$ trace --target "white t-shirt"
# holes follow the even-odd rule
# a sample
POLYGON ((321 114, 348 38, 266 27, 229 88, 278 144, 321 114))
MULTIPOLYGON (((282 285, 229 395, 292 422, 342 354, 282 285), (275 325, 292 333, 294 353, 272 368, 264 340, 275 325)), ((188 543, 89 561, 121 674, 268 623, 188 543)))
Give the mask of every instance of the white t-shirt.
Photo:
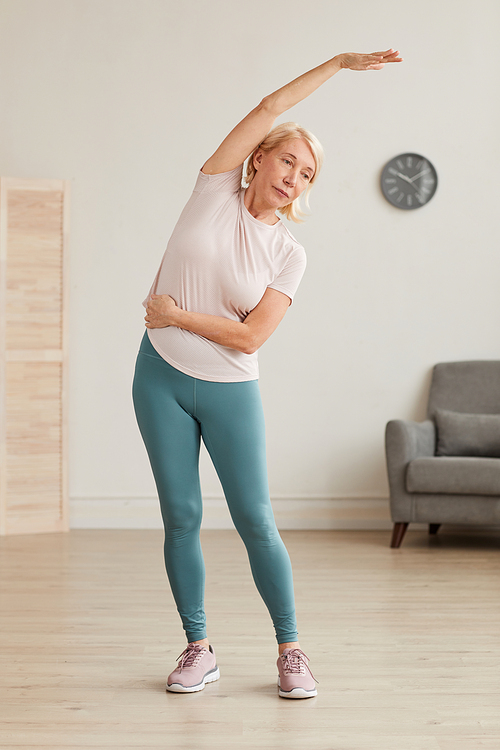
MULTIPOLYGON (((149 295, 143 304, 146 306, 151 294, 169 294, 183 310, 219 316, 242 322, 263 297, 267 286, 282 292, 292 299, 303 275, 306 264, 305 251, 281 221, 271 226, 255 219, 244 205, 245 189, 241 188, 242 166, 229 172, 216 175, 207 175, 200 171, 194 190, 175 227, 149 295)), ((258 353, 248 354, 223 346, 191 332, 171 326, 166 328, 148 329, 149 338, 156 351, 173 367, 193 377, 214 382, 241 382, 258 378, 258 353)))

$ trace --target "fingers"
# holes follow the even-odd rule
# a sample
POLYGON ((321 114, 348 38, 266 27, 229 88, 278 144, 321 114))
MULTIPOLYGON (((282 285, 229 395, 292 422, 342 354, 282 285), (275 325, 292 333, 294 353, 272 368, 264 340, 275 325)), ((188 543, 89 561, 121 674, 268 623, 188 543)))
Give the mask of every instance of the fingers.
POLYGON ((150 300, 147 305, 146 308, 146 312, 151 315, 151 314, 155 314, 158 312, 159 308, 158 303, 156 303, 156 300, 150 300))
POLYGON ((402 61, 402 57, 400 57, 400 51, 393 48, 390 48, 389 50, 372 53, 374 55, 381 58, 383 62, 397 62, 402 61))
POLYGON ((362 64, 358 66, 353 66, 352 69, 363 70, 379 70, 383 69, 386 63, 401 62, 403 58, 400 56, 400 52, 392 48, 388 50, 375 53, 369 55, 359 56, 362 60, 362 64))
POLYGON ((346 53, 339 56, 341 63, 341 67, 347 69, 360 71, 373 70, 379 70, 383 68, 386 63, 397 62, 401 62, 402 58, 398 50, 391 48, 384 51, 369 54, 351 53, 346 53))
POLYGON ((342 67, 357 71, 376 70, 382 69, 386 63, 402 61, 399 51, 392 48, 388 50, 369 54, 349 53, 342 55, 342 67))
POLYGON ((372 53, 371 54, 376 56, 379 57, 386 58, 391 56, 395 54, 399 54, 399 51, 394 49, 395 48, 391 48, 389 49, 384 51, 380 51, 372 53))

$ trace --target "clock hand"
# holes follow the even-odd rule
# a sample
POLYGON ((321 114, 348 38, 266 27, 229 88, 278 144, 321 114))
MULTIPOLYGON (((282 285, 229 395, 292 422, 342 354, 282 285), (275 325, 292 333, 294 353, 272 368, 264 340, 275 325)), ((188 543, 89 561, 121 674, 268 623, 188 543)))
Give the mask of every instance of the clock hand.
POLYGON ((410 184, 412 184, 412 180, 407 176, 399 172, 395 172, 396 175, 402 179, 410 184))
MULTIPOLYGON (((422 173, 421 173, 417 175, 413 178, 409 178, 409 177, 399 172, 395 171, 392 173, 395 174, 403 180, 407 182, 415 189, 417 193, 421 193, 419 186, 417 186, 413 184, 413 180, 417 177, 421 176, 422 173)), ((429 170, 424 170, 427 171, 431 171, 429 170)))
MULTIPOLYGON (((420 193, 420 188, 416 185, 413 184, 413 179, 404 174, 401 174, 401 172, 396 172, 397 176, 399 177, 410 185, 418 192, 416 193, 420 193)), ((419 176, 418 174, 417 177, 419 176)))
POLYGON ((425 169, 416 175, 411 178, 410 181, 411 183, 418 178, 427 173, 430 172, 430 169, 425 169))
POLYGON ((417 192, 418 193, 420 192, 420 188, 418 186, 414 185, 412 179, 405 175, 399 172, 396 172, 397 177, 398 176, 402 179, 410 184, 417 192))

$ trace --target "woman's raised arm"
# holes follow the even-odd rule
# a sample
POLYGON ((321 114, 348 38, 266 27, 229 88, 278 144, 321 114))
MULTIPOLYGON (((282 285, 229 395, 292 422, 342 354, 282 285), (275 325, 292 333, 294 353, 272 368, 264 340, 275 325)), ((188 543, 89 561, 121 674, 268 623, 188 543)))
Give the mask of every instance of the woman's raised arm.
POLYGON ((386 63, 402 61, 397 50, 391 49, 384 52, 369 54, 346 53, 340 54, 319 66, 307 72, 263 99, 259 105, 254 109, 234 128, 204 165, 201 170, 207 174, 218 174, 232 170, 244 162, 272 128, 276 118, 307 97, 341 69, 348 69, 361 71, 382 69, 386 63))

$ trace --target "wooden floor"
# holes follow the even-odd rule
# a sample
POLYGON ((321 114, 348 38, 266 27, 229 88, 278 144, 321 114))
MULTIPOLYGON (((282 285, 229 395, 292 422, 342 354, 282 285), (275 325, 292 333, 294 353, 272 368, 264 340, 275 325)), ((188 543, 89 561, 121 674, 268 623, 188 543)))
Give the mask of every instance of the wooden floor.
POLYGON ((207 570, 207 612, 222 679, 191 695, 165 693, 165 678, 185 644, 163 570, 161 531, 81 531, 0 539, 0 638, 0 748, 57 748, 85 750, 92 748, 162 748, 166 749, 243 748, 278 750, 500 750, 500 528, 496 533, 442 528, 437 537, 409 530, 400 550, 389 549, 390 532, 282 532, 294 565, 301 644, 319 681, 317 698, 295 702, 277 697, 276 649, 269 617, 254 588, 242 543, 233 531, 207 531, 202 534, 207 570))

